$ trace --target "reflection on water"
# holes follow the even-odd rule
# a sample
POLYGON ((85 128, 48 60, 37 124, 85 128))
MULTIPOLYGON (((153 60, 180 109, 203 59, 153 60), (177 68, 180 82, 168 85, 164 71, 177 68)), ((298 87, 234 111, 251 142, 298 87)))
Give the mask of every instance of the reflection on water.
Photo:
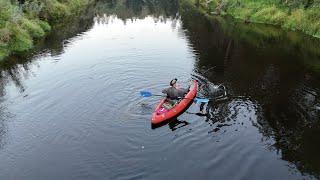
POLYGON ((5 107, 3 106, 2 101, 0 98, 0 151, 2 148, 6 143, 6 134, 8 130, 7 127, 6 121, 9 119, 10 119, 10 115, 7 111, 5 107))
POLYGON ((189 122, 184 120, 179 120, 175 118, 176 119, 173 119, 170 123, 169 121, 169 126, 172 131, 174 131, 178 129, 186 126, 189 125, 189 122))
POLYGON ((319 126, 320 108, 319 94, 320 90, 319 71, 320 41, 295 33, 285 32, 273 27, 260 25, 237 23, 229 19, 206 17, 195 9, 170 0, 113 0, 111 1, 98 1, 81 16, 64 25, 57 26, 50 36, 39 42, 33 52, 13 56, 1 62, 0 93, 0 157, 3 163, 0 167, 3 171, 0 176, 2 180, 9 177, 33 179, 45 178, 60 179, 97 179, 101 178, 114 179, 207 179, 212 176, 221 179, 262 179, 266 173, 270 179, 286 179, 319 178, 320 172, 319 144, 320 130, 319 126), (135 93, 143 89, 157 93, 167 86, 171 77, 177 77, 181 83, 192 78, 199 80, 201 87, 198 95, 212 99, 209 103, 195 103, 182 115, 165 126, 154 130, 150 129, 150 116, 159 98, 142 99, 135 93))
POLYGON ((200 57, 197 65, 198 69, 216 67, 205 75, 208 81, 225 84, 232 96, 244 96, 254 100, 260 108, 260 113, 256 118, 250 117, 250 110, 241 110, 241 106, 234 102, 234 98, 219 104, 208 105, 209 120, 215 124, 213 132, 220 130, 216 127, 227 122, 228 126, 234 121, 242 119, 234 116, 232 112, 237 112, 245 117, 242 118, 257 119, 256 123, 263 135, 276 141, 273 147, 280 151, 283 159, 295 163, 300 171, 319 175, 320 161, 318 154, 320 148, 318 144, 319 138, 318 134, 320 122, 319 99, 319 81, 320 41, 305 36, 290 32, 284 32, 273 27, 260 25, 246 24, 233 22, 229 19, 213 18, 209 19, 196 12, 188 11, 182 17, 184 27, 189 30, 189 37, 200 57), (203 19, 197 22, 193 19, 203 19))

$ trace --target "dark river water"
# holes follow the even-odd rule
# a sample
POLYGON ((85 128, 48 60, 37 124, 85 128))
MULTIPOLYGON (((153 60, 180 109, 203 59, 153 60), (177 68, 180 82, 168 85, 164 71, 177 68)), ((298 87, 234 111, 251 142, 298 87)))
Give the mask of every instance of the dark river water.
POLYGON ((70 20, 57 28, 45 39, 38 42, 34 51, 27 54, 13 56, 0 63, 0 179, 170 179, 316 179, 320 177, 320 77, 320 41, 294 32, 286 32, 271 26, 238 23, 228 18, 207 17, 185 4, 169 0, 121 0, 117 1, 100 1, 90 7, 82 16, 70 20), (176 77, 183 84, 191 79, 198 79, 201 85, 199 96, 214 98, 222 93, 215 88, 219 83, 226 87, 227 97, 204 104, 192 104, 184 114, 161 127, 151 129, 151 115, 155 106, 160 101, 159 97, 141 98, 138 91, 145 90, 158 94, 168 86, 170 80, 176 77))

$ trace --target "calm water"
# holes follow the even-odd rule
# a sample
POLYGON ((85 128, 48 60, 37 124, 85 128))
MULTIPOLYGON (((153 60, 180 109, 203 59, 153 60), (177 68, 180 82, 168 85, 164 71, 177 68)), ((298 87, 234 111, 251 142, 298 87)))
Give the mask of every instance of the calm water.
POLYGON ((59 27, 46 39, 38 43, 36 50, 29 54, 11 57, 1 63, 0 94, 0 179, 265 179, 318 179, 320 174, 320 103, 319 99, 320 87, 319 71, 320 63, 320 41, 296 33, 284 32, 274 27, 239 23, 226 19, 204 17, 196 11, 172 1, 122 1, 100 2, 90 7, 86 14, 76 20, 66 27, 59 27), (182 115, 168 124, 155 129, 151 128, 150 119, 154 106, 161 100, 157 97, 145 98, 139 97, 139 90, 147 90, 158 94, 175 76, 181 83, 197 78, 202 85, 199 95, 213 98, 219 95, 213 85, 223 84, 227 88, 228 97, 222 100, 214 101, 204 105, 194 104, 182 115))

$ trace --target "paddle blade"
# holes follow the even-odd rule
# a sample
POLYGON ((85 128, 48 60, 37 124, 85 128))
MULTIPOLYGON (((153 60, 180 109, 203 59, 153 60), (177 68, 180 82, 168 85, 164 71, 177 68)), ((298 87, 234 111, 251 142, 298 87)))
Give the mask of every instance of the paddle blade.
POLYGON ((203 98, 195 98, 194 101, 196 103, 208 103, 209 101, 209 99, 203 98))
POLYGON ((140 91, 140 95, 143 97, 151 97, 152 95, 152 93, 147 91, 140 91))

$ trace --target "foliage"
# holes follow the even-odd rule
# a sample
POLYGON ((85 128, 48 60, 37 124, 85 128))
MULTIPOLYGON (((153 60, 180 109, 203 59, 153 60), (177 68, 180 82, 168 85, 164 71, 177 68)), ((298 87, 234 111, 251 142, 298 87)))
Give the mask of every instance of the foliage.
MULTIPOLYGON (((238 19, 241 19, 247 22, 254 22, 261 23, 278 25, 286 29, 295 30, 301 31, 307 34, 312 35, 316 37, 320 37, 320 0, 213 0, 211 1, 201 1, 199 2, 203 4, 208 4, 200 6, 203 7, 210 6, 210 13, 213 8, 216 14, 229 14, 238 19)), ((199 0, 195 0, 196 4, 199 0)))
MULTIPOLYGON (((208 47, 212 48, 212 44, 218 43, 217 47, 226 46, 219 43, 234 41, 232 42, 239 42, 242 44, 248 44, 259 49, 263 48, 275 48, 280 47, 285 51, 289 52, 296 51, 295 55, 302 57, 300 59, 302 64, 313 72, 320 73, 320 67, 319 59, 320 55, 320 40, 306 36, 302 34, 294 32, 287 32, 279 30, 279 28, 262 24, 254 23, 244 23, 240 21, 236 21, 230 17, 212 16, 208 15, 207 12, 200 8, 195 8, 194 1, 185 0, 181 0, 180 5, 184 6, 180 8, 181 15, 185 25, 189 28, 193 27, 197 27, 195 31, 191 33, 196 35, 197 42, 201 35, 202 37, 201 41, 209 41, 205 39, 217 39, 213 43, 209 40, 211 44, 208 47), (202 25, 203 27, 196 20, 200 18, 208 19, 202 25), (211 28, 215 27, 210 30, 216 32, 214 33, 200 31, 198 29, 204 29, 211 28), (213 38, 210 34, 214 34, 213 38), (195 32, 200 32, 199 34, 195 32)), ((257 5, 250 10, 246 9, 246 10, 254 13, 261 13, 257 5)), ((264 16, 270 14, 269 12, 276 12, 274 9, 278 10, 278 7, 274 7, 269 10, 263 12, 264 16)), ((292 16, 300 16, 301 12, 291 11, 292 16)), ((231 14, 229 10, 227 14, 231 14)), ((313 16, 312 12, 310 16, 313 16)))
POLYGON ((35 18, 39 17, 40 13, 43 9, 44 5, 43 3, 37 0, 32 0, 34 1, 27 0, 29 1, 24 2, 23 6, 22 4, 21 6, 25 14, 26 15, 31 18, 35 18))
POLYGON ((46 32, 47 32, 51 31, 51 27, 48 22, 37 19, 38 20, 34 20, 38 22, 36 23, 46 32))
POLYGON ((251 20, 255 22, 259 22, 266 23, 264 22, 275 24, 282 24, 285 20, 287 18, 287 14, 284 12, 280 10, 275 6, 274 5, 260 10, 259 10, 252 15, 250 19, 251 20))
POLYGON ((21 21, 21 25, 22 29, 23 29, 27 30, 32 38, 39 38, 44 36, 45 35, 45 31, 42 28, 38 23, 37 21, 31 20, 24 18, 22 18, 21 21))
POLYGON ((66 18, 73 14, 80 13, 88 4, 90 0, 27 0, 23 1, 9 0, 0 0, 0 60, 11 53, 16 52, 20 52, 25 51, 33 47, 34 40, 42 37, 51 30, 51 24, 63 21, 66 18))
POLYGON ((27 30, 21 28, 21 26, 13 24, 10 24, 8 28, 11 33, 11 35, 10 40, 8 44, 9 50, 13 50, 17 52, 21 52, 29 49, 33 46, 32 39, 27 30))

